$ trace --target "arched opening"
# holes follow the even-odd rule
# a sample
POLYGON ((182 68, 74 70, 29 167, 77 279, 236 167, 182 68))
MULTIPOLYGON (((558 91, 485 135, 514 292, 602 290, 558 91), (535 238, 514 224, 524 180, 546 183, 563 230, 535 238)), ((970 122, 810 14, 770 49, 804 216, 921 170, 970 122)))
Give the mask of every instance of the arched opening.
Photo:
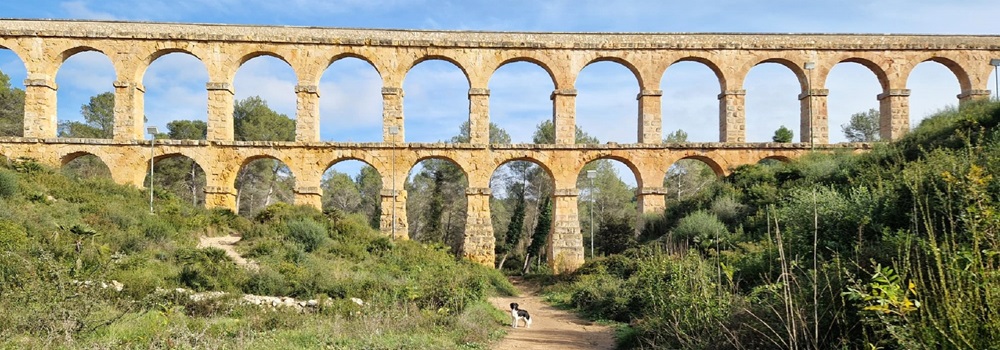
POLYGON ((442 158, 432 158, 420 161, 411 169, 404 187, 407 192, 406 209, 410 238, 419 242, 444 244, 457 254, 464 243, 464 236, 466 221, 467 202, 466 191, 468 184, 467 178, 463 170, 453 161, 442 158))
POLYGON ((907 78, 907 87, 911 92, 908 100, 910 108, 909 119, 911 129, 917 127, 922 120, 942 110, 956 106, 957 102, 956 96, 962 91, 954 73, 941 63, 932 61, 925 61, 915 66, 907 78))
MULTIPOLYGON (((489 81, 490 97, 490 120, 510 136, 510 143, 536 143, 533 139, 535 133, 541 124, 552 119, 552 103, 549 97, 554 89, 551 76, 541 67, 535 63, 524 61, 518 61, 505 64, 496 70, 489 81)), ((491 135, 491 143, 497 143, 491 135)))
MULTIPOLYGON (((456 142, 454 136, 462 133, 463 126, 467 129, 469 110, 468 99, 469 85, 467 77, 454 63, 440 59, 432 59, 417 63, 407 74, 403 83, 405 136, 406 142, 456 142)), ((463 133, 468 135, 468 130, 463 133)))
POLYGON ((800 130, 800 102, 797 98, 802 89, 799 81, 789 68, 779 63, 765 62, 753 67, 747 75, 744 84, 746 91, 746 141, 751 142, 773 142, 777 130, 783 126, 792 132, 792 139, 788 142, 797 142, 801 134, 800 130))
POLYGON ((608 159, 597 159, 586 164, 579 173, 577 179, 579 220, 587 257, 619 253, 636 244, 636 234, 637 202, 635 194, 638 178, 621 160, 608 159))
POLYGON ((826 87, 829 91, 828 102, 828 109, 829 139, 830 143, 849 142, 870 142, 878 140, 879 136, 880 105, 877 96, 884 90, 872 70, 859 63, 843 62, 834 66, 827 78, 826 87))
POLYGON ((171 139, 205 139, 207 128, 207 110, 208 96, 205 87, 208 80, 208 73, 201 61, 192 55, 185 53, 170 53, 158 58, 149 65, 143 77, 143 86, 145 87, 144 108, 147 126, 156 126, 161 130, 167 129, 171 139))
POLYGON ((490 206, 493 231, 496 238, 497 255, 495 265, 502 269, 511 269, 519 271, 525 267, 537 267, 545 262, 546 245, 553 223, 551 198, 553 193, 554 184, 551 174, 534 160, 526 159, 506 162, 497 168, 492 175, 490 182, 491 193, 490 206))
POLYGON ((319 89, 320 95, 320 111, 321 115, 320 138, 325 141, 352 142, 382 142, 382 124, 383 104, 381 92, 382 80, 378 72, 370 63, 358 58, 348 57, 337 60, 330 65, 321 77, 319 89))
MULTIPOLYGON (((195 206, 204 206, 205 198, 206 174, 200 165, 189 157, 179 154, 169 154, 154 159, 152 184, 154 192, 165 192, 195 206)), ((143 184, 147 189, 150 185, 150 177, 148 167, 143 184)))
POLYGON ((72 55, 60 66, 56 76, 56 83, 59 88, 57 92, 58 137, 109 139, 113 137, 115 96, 113 84, 116 78, 115 69, 108 57, 98 51, 84 51, 72 55))
POLYGON ((17 55, 12 51, 4 48, 0 45, 0 137, 9 136, 19 137, 23 135, 23 128, 25 90, 23 83, 27 74, 23 63, 17 55))
POLYGON ((716 142, 720 141, 719 108, 718 96, 721 92, 719 78, 713 70, 704 63, 692 61, 683 61, 671 65, 664 73, 661 83, 662 94, 661 107, 663 139, 669 142, 716 142), (687 135, 682 140, 678 137, 682 135, 687 135))
POLYGON ((713 183, 718 180, 720 167, 709 158, 699 157, 687 157, 679 160, 674 163, 668 168, 663 180, 663 186, 665 190, 666 206, 669 207, 690 199, 696 196, 702 191, 708 188, 713 183))
POLYGON ((377 229, 380 223, 381 207, 380 194, 382 187, 382 181, 381 176, 375 168, 360 160, 349 159, 336 162, 323 173, 321 185, 322 193, 322 212, 338 211, 343 213, 356 214, 363 216, 372 227, 377 229))
POLYGON ((634 73, 620 63, 609 61, 600 61, 589 64, 580 72, 575 84, 577 90, 576 107, 576 128, 585 132, 596 138, 595 143, 602 141, 624 143, 638 143, 638 121, 637 114, 638 109, 636 97, 639 91, 637 79, 634 73))
POLYGON ((243 64, 237 72, 234 81, 235 92, 234 127, 235 139, 243 141, 293 141, 295 137, 295 116, 297 100, 294 91, 297 80, 294 72, 288 64, 278 58, 262 55, 251 59, 243 64))
POLYGON ((61 170, 64 175, 71 178, 80 179, 93 179, 98 178, 111 180, 112 176, 109 167, 104 163, 102 159, 95 155, 85 152, 76 152, 63 157, 61 170))
POLYGON ((777 166, 792 162, 791 159, 783 156, 770 156, 760 159, 757 164, 765 166, 777 166))
POLYGON ((246 161, 237 174, 235 186, 237 192, 236 201, 238 213, 245 216, 251 216, 270 205, 280 202, 292 204, 294 199, 294 176, 286 164, 276 159, 264 156, 252 158, 246 161))

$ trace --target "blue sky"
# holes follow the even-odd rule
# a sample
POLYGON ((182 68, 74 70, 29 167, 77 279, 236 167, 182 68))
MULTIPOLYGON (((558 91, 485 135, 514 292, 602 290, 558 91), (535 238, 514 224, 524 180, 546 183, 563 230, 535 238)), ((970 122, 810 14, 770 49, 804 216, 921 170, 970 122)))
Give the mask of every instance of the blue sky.
MULTIPOLYGON (((969 0, 779 1, 728 0, 684 1, 650 0, 503 1, 355 0, 332 1, 310 0, 75 0, 7 0, 0 3, 0 17, 111 20, 408 29, 591 32, 731 32, 993 34, 999 30, 1000 1, 969 0)), ((373 142, 381 140, 381 83, 375 70, 358 60, 341 60, 332 65, 320 81, 322 140, 373 142)), ((407 141, 428 142, 450 138, 467 117, 467 83, 456 67, 438 60, 418 64, 404 80, 407 141)), ((637 82, 623 66, 604 61, 584 68, 578 80, 577 125, 603 141, 635 142, 637 82)), ((685 62, 668 69, 663 78, 663 134, 682 128, 694 142, 718 140, 718 84, 707 67, 685 62)), ((491 119, 510 132, 514 142, 529 142, 536 124, 551 117, 551 82, 541 69, 525 62, 502 67, 491 80, 491 119)), ((145 78, 148 124, 162 127, 172 119, 206 119, 204 84, 208 76, 195 58, 173 53, 154 62, 145 78)), ((798 84, 790 71, 773 63, 754 67, 747 78, 747 141, 767 141, 782 124, 799 134, 798 84)), ((92 95, 111 90, 114 74, 110 63, 102 54, 88 53, 73 56, 57 74, 59 121, 79 119, 79 108, 92 95)), ((828 79, 831 142, 844 141, 839 125, 846 123, 850 114, 877 107, 878 83, 869 71, 854 63, 836 66, 828 79)), ((260 58, 249 61, 236 75, 237 99, 260 94, 277 111, 294 117, 293 70, 276 59, 260 58)), ((958 82, 943 65, 923 62, 910 77, 911 125, 943 106, 957 104, 958 82)), ((0 50, 0 69, 11 76, 17 86, 24 78, 24 67, 10 51, 0 50)))

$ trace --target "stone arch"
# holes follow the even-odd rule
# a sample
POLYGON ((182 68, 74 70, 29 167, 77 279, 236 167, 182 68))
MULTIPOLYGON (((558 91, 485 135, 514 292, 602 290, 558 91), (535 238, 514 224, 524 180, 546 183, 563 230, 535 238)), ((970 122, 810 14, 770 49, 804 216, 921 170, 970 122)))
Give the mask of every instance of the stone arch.
MULTIPOLYGON (((515 253, 523 251, 535 257, 534 253, 527 251, 528 245, 543 210, 542 204, 547 200, 553 207, 552 198, 555 188, 555 180, 547 166, 533 157, 526 156, 506 158, 496 166, 490 174, 488 185, 491 190, 488 201, 491 227, 493 233, 503 236, 508 232, 518 205, 523 204, 521 232, 525 235, 516 246, 512 247, 508 252, 515 253), (541 175, 548 178, 537 178, 527 179, 519 178, 513 165, 519 162, 530 164, 524 168, 525 174, 529 174, 535 169, 541 169, 541 175), (524 191, 523 203, 518 201, 517 192, 508 192, 512 189, 518 190, 517 182, 525 180, 544 180, 544 184, 536 182, 532 184, 538 186, 521 186, 520 190, 524 191), (502 182, 504 178, 499 176, 510 174, 508 181, 502 182), (507 174, 503 172, 506 165, 511 165, 507 174), (513 185, 514 187, 504 187, 504 185, 513 185)), ((544 255, 550 242, 541 242, 539 253, 544 255)), ((556 222, 554 214, 549 219, 550 227, 554 227, 556 222)), ((500 262, 489 261, 495 265, 500 262)))
MULTIPOLYGON (((113 60, 104 52, 89 46, 78 46, 61 52, 53 81, 59 86, 56 90, 56 119, 55 130, 58 137, 58 123, 71 119, 72 113, 79 111, 80 106, 88 104, 91 98, 106 93, 115 94, 115 82, 119 75, 118 68, 113 60), (86 83, 75 81, 68 83, 59 83, 64 79, 74 79, 73 74, 82 75, 86 83), (100 62, 87 62, 88 57, 79 55, 87 55, 100 62), (102 83, 102 87, 97 86, 96 82, 102 83), (74 67, 79 64, 84 66, 74 67), (66 63, 70 63, 68 69, 66 63), (77 56, 77 60, 72 59, 77 56)), ((113 115, 109 125, 101 125, 105 130, 98 130, 106 133, 105 137, 98 138, 112 138, 116 121, 113 115)), ((112 96, 111 114, 114 114, 114 105, 116 97, 112 96)), ((78 120, 82 123, 83 119, 81 115, 78 120)))
POLYGON ((59 67, 69 59, 74 56, 80 53, 87 52, 91 52, 91 51, 100 53, 106 57, 110 60, 110 57, 104 51, 89 45, 81 45, 69 48, 62 51, 57 55, 57 62, 55 62, 56 66, 59 67))
MULTIPOLYGON (((705 57, 689 55, 678 59, 666 66, 664 70, 661 74, 661 76, 665 74, 668 69, 675 64, 682 62, 693 62, 701 64, 705 66, 715 74, 719 83, 719 90, 722 91, 726 89, 727 83, 727 79, 721 68, 713 61, 705 57)), ((662 83, 662 77, 661 79, 661 85, 662 83)))
POLYGON ((642 178, 640 168, 635 165, 631 160, 623 156, 612 154, 606 154, 602 153, 586 153, 581 156, 576 167, 576 172, 572 174, 576 175, 580 173, 586 165, 594 161, 605 159, 617 161, 625 165, 631 172, 636 181, 637 188, 643 188, 644 179, 642 178))
MULTIPOLYGON (((825 88, 827 95, 827 112, 828 142, 835 143, 848 141, 842 130, 842 126, 850 124, 853 115, 873 110, 878 114, 881 108, 878 97, 889 90, 890 83, 884 70, 872 61, 865 58, 849 57, 837 61, 831 66, 824 66, 818 67, 818 75, 822 75, 821 81, 813 89, 825 88)), ((876 138, 878 132, 876 128, 876 138)))
POLYGON ((457 167, 461 171, 462 175, 468 178, 470 174, 461 163, 454 159, 448 156, 442 155, 421 155, 416 158, 410 165, 411 172, 414 167, 415 167, 420 163, 426 160, 442 160, 451 163, 457 167))
POLYGON ((723 93, 726 86, 726 78, 721 69, 712 61, 703 57, 693 56, 687 56, 676 60, 667 65, 661 74, 659 89, 662 95, 660 102, 661 130, 661 139, 678 130, 683 130, 689 135, 688 142, 709 141, 718 141, 720 137, 719 96, 723 93), (702 82, 705 78, 705 70, 714 75, 718 85, 702 82), (680 79, 697 73, 697 81, 680 79), (684 128, 677 124, 688 124, 684 128), (711 89, 708 85, 714 85, 711 89))
POLYGON ((326 66, 325 70, 329 69, 329 66, 341 60, 351 58, 357 59, 365 62, 370 65, 381 78, 383 74, 380 70, 378 65, 371 59, 369 57, 362 54, 351 52, 344 52, 335 55, 330 58, 326 66))
POLYGON ((552 121, 553 109, 551 95, 555 88, 555 79, 551 70, 541 62, 532 58, 519 57, 506 60, 494 69, 486 86, 489 90, 489 116, 490 122, 505 130, 511 138, 511 143, 532 143, 531 136, 538 122, 552 121), (525 79, 511 84, 503 84, 510 83, 512 74, 525 79), (548 77, 550 85, 544 84, 543 73, 548 77), (524 78, 530 75, 530 80, 524 78))
POLYGON ((961 67, 953 61, 946 58, 930 55, 913 60, 909 66, 900 69, 902 80, 906 89, 909 90, 908 103, 909 128, 916 128, 923 119, 947 106, 956 106, 960 100, 958 95, 964 91, 970 86, 969 77, 961 67), (925 88, 913 88, 921 85, 925 88), (933 78, 928 80, 928 75, 933 78), (933 85, 927 84, 933 82, 933 85))
POLYGON ((442 61, 450 63, 459 69, 463 75, 467 86, 471 86, 472 82, 470 78, 470 75, 466 67, 459 61, 449 56, 438 54, 428 54, 419 57, 410 63, 408 67, 406 67, 403 79, 404 84, 407 75, 408 76, 410 71, 419 64, 429 61, 442 61))
POLYGON ((496 173, 499 168, 508 163, 516 161, 527 161, 539 166, 550 178, 556 179, 549 165, 544 162, 536 157, 528 155, 517 155, 502 158, 497 160, 496 164, 490 172, 490 176, 496 173))
MULTIPOLYGON (((270 204, 276 203, 272 199, 276 198, 281 201, 291 204, 294 203, 295 176, 293 166, 295 163, 277 151, 272 151, 251 155, 246 157, 241 160, 237 169, 233 172, 232 178, 230 183, 237 192, 236 200, 238 212, 242 214, 252 213, 265 207, 270 204), (251 194, 250 202, 244 202, 244 197, 247 184, 246 182, 241 183, 241 171, 256 161, 269 161, 277 162, 271 165, 276 177, 270 181, 269 186, 273 186, 273 182, 278 180, 278 175, 287 180, 292 180, 285 190, 280 192, 276 190, 273 198, 269 197, 262 202, 251 194), (285 199, 281 200, 282 192, 284 192, 285 199), (287 172, 279 174, 283 170, 287 172), (246 213, 244 210, 250 210, 246 213)), ((250 182, 251 189, 258 184, 249 178, 245 180, 250 182)))
POLYGON ((406 96, 402 103, 403 125, 402 129, 406 142, 447 143, 458 131, 461 123, 470 122, 469 101, 470 78, 463 67, 455 60, 445 56, 429 55, 417 60, 408 68, 402 82, 403 92, 406 96), (433 63, 421 64, 431 61, 438 61, 433 63), (453 72, 456 67, 459 73, 453 72))
POLYGON ((721 177, 726 175, 726 171, 720 163, 716 161, 712 158, 704 155, 687 155, 677 159, 668 166, 672 166, 678 162, 684 160, 696 160, 701 162, 708 166, 715 173, 717 177, 721 177))
POLYGON ((553 87, 555 88, 557 84, 557 80, 555 74, 549 65, 545 62, 536 58, 524 56, 516 56, 518 57, 509 58, 502 61, 493 68, 490 75, 490 79, 492 82, 492 78, 499 69, 509 64, 521 62, 524 62, 536 65, 545 71, 549 75, 553 87))
POLYGON ((347 156, 338 158, 330 162, 322 171, 320 186, 322 193, 320 202, 322 210, 327 210, 329 205, 336 209, 352 213, 361 213, 369 218, 369 224, 377 228, 381 214, 381 192, 384 185, 382 173, 372 164, 360 158, 347 156), (366 183, 358 183, 358 178, 352 177, 351 170, 343 172, 334 169, 338 164, 355 162, 363 165, 357 169, 359 177, 367 167, 375 172, 376 183, 369 183, 371 188, 365 188, 366 183), (328 182, 331 178, 327 175, 332 171, 346 175, 354 185, 357 191, 355 198, 349 189, 345 192, 340 192, 340 196, 335 196, 343 188, 335 187, 333 183, 328 182), (330 200, 334 198, 340 198, 341 200, 330 200))
MULTIPOLYGON (((12 88, 25 90, 22 88, 18 88, 19 83, 25 80, 28 75, 27 67, 25 66, 25 62, 16 51, 7 47, 0 43, 0 72, 8 76, 11 89, 12 88), (3 61, 9 57, 13 57, 8 61, 3 61)), ((21 119, 16 122, 21 126, 11 125, 0 131, 0 137, 6 136, 19 137, 23 136, 24 130, 23 122, 26 105, 19 110, 21 119)))
POLYGON ((919 61, 914 60, 914 63, 905 70, 904 75, 908 79, 912 72, 920 63, 929 62, 934 62, 944 66, 953 73, 959 84, 960 91, 970 90, 973 89, 970 76, 964 67, 951 58, 935 55, 930 56, 926 57, 919 61))
POLYGON ((269 57, 277 59, 283 62, 289 66, 295 74, 296 80, 298 82, 298 75, 295 71, 295 66, 291 64, 291 62, 283 56, 273 51, 268 51, 258 50, 256 51, 251 51, 243 54, 239 59, 235 61, 237 70, 250 60, 260 57, 269 57))
MULTIPOLYGON (((238 102, 254 96, 261 97, 270 109, 291 119, 293 126, 288 141, 295 140, 298 126, 298 101, 295 90, 299 80, 296 67, 283 57, 275 53, 269 52, 256 51, 242 56, 236 69, 231 76, 234 102, 238 102), (255 78, 262 79, 267 79, 270 88, 266 89, 251 84, 255 78), (291 76, 286 75, 290 72, 291 76)), ((236 132, 236 117, 229 121, 236 132)), ((284 140, 271 139, 267 141, 286 141, 284 140)), ((239 139, 239 135, 235 135, 235 139, 239 139)), ((261 139, 253 139, 257 141, 265 141, 261 139)))
POLYGON ((382 132, 384 101, 382 92, 385 82, 377 66, 366 56, 354 53, 342 53, 333 57, 317 79, 317 91, 319 102, 319 117, 318 124, 320 140, 329 141, 368 142, 382 142, 382 132))
POLYGON ((208 68, 205 63, 204 59, 192 51, 181 48, 167 48, 155 51, 145 58, 142 62, 142 68, 138 70, 138 76, 136 76, 136 81, 139 82, 143 81, 145 75, 148 71, 150 66, 162 57, 172 54, 181 54, 188 55, 197 59, 204 71, 208 74, 208 68))
MULTIPOLYGON (((786 58, 768 58, 759 61, 751 66, 750 67, 751 69, 759 65, 767 63, 776 63, 789 69, 795 76, 800 86, 800 91, 805 91, 810 83, 808 80, 808 74, 802 66, 803 63, 794 62, 786 58)), ((745 74, 749 74, 750 69, 748 69, 745 74)), ((743 80, 745 85, 745 75, 743 80)))
POLYGON ((793 159, 785 155, 775 154, 773 155, 768 155, 761 158, 756 161, 756 163, 759 163, 770 160, 772 161, 776 161, 784 163, 790 163, 793 159))
POLYGON ((745 92, 745 137, 747 142, 771 142, 771 135, 783 125, 794 133, 792 141, 807 134, 802 129, 808 120, 803 111, 801 96, 809 87, 808 75, 801 64, 786 58, 779 57, 760 59, 752 62, 746 70, 741 70, 743 75, 740 81, 745 92), (791 83, 784 74, 786 70, 791 73, 795 83, 791 83), (765 79, 759 76, 753 81, 748 81, 752 74, 759 74, 769 79, 765 79), (761 85, 767 89, 759 89, 753 85, 761 85))
POLYGON ((469 182, 470 176, 460 163, 449 157, 440 155, 425 155, 417 158, 409 170, 406 183, 404 184, 406 209, 407 227, 411 239, 427 243, 442 243, 449 246, 456 255, 461 253, 465 246, 465 237, 467 226, 469 182), (440 162, 437 166, 458 168, 459 174, 450 174, 446 171, 436 172, 424 172, 430 164, 420 164, 424 162, 440 162), (442 197, 435 198, 435 194, 442 197))
POLYGON ((634 65, 624 59, 613 57, 600 57, 590 61, 575 74, 574 88, 577 92, 575 100, 575 130, 581 130, 603 142, 634 143, 640 143, 639 135, 640 126, 636 115, 639 103, 635 96, 642 92, 644 86, 643 78, 634 65), (606 79, 599 82, 593 79, 596 74, 600 74, 602 70, 609 75, 604 77, 624 78, 620 80, 616 79, 612 82, 606 79), (585 79, 580 80, 589 67, 609 61, 613 65, 606 65, 592 69, 585 79), (626 86, 632 83, 624 80, 635 79, 635 90, 629 91, 626 86), (628 73, 611 72, 612 69, 619 70, 616 66, 624 67, 628 73), (613 128, 601 123, 613 119, 616 123, 613 128), (589 98, 591 93, 600 93, 603 98, 589 98), (611 117, 605 113, 615 113, 611 117), (608 85, 616 87, 609 90, 608 85))
POLYGON ((600 56, 590 60, 579 69, 573 78, 575 87, 575 81, 579 79, 580 72, 581 72, 587 67, 595 63, 604 62, 613 62, 621 65, 630 71, 636 80, 638 89, 641 90, 645 85, 644 77, 636 65, 624 58, 612 56, 600 56))
POLYGON ((169 121, 184 120, 192 120, 208 122, 208 92, 204 87, 211 79, 209 72, 201 59, 189 51, 177 49, 159 51, 150 57, 155 57, 149 62, 142 69, 136 82, 143 85, 143 113, 146 118, 145 125, 150 126, 154 125, 163 128, 161 132, 167 133, 166 126, 169 121), (186 61, 183 69, 178 68, 177 73, 191 71, 201 76, 202 81, 191 75, 171 74, 168 70, 166 75, 172 75, 171 79, 161 79, 162 83, 156 83, 156 77, 164 74, 148 74, 151 70, 155 73, 165 69, 169 69, 170 65, 163 66, 165 60, 172 60, 177 61, 182 59, 186 61), (196 98, 188 99, 171 99, 167 104, 163 102, 168 98, 159 96, 167 91, 174 91, 179 88, 184 90, 184 96, 191 96, 196 98), (181 113, 177 113, 178 109, 185 107, 189 109, 181 113), (165 111, 166 117, 157 118, 157 114, 162 115, 165 111), (196 62, 198 67, 188 67, 196 62), (198 85, 190 85, 197 81, 198 85), (185 89, 193 86, 193 89, 185 89))
MULTIPOLYGON (((856 63, 865 67, 874 74, 883 91, 887 91, 890 87, 889 79, 886 72, 882 67, 868 59, 857 57, 850 57, 839 61, 834 65, 842 63, 856 63)), ((827 78, 824 76, 824 85, 827 78)), ((827 76, 828 76, 829 72, 827 72, 827 76)))
POLYGON ((84 177, 105 177, 109 179, 114 179, 115 175, 105 158, 95 152, 82 150, 68 152, 60 156, 60 170, 65 173, 76 173, 77 176, 84 177), (95 168, 97 162, 99 167, 95 168), (72 166, 77 164, 77 168, 72 166), (83 171, 78 174, 77 171, 83 171), (83 163, 76 162, 78 160, 83 163))
MULTIPOLYGON (((208 174, 205 167, 196 159, 178 151, 179 152, 167 152, 153 157, 154 168, 153 173, 153 188, 169 191, 185 200, 190 200, 193 205, 203 205, 205 201, 205 191, 208 181, 208 174), (166 166, 177 167, 184 167, 191 170, 184 173, 181 178, 171 176, 164 179, 162 172, 156 170, 166 166), (185 190, 181 192, 181 186, 188 186, 185 190)), ((142 177, 141 182, 146 189, 150 187, 149 169, 149 163, 147 160, 145 171, 142 177)))

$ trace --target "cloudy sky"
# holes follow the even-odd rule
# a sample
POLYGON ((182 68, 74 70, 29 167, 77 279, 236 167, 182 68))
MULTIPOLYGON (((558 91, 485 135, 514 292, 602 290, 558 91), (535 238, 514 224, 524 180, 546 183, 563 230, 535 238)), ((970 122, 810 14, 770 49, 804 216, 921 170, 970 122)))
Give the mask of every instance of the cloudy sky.
MULTIPOLYGON (((128 0, 5 0, 0 3, 0 17, 246 24, 303 26, 456 30, 592 32, 862 33, 993 34, 999 30, 1000 0, 895 0, 839 1, 737 0, 675 1, 659 0, 519 0, 497 1, 461 0, 434 1, 424 0, 128 0)), ((374 69, 357 59, 334 62, 321 79, 321 139, 328 141, 381 141, 381 81, 374 69)), ((441 61, 428 61, 413 68, 404 81, 407 142, 431 142, 450 138, 467 118, 467 82, 456 67, 441 61)), ((623 66, 607 61, 586 67, 578 77, 577 125, 604 142, 635 143, 637 81, 623 66)), ((667 70, 662 80, 663 134, 682 128, 692 141, 718 141, 718 82, 708 68, 696 63, 680 63, 667 70)), ((551 117, 551 81, 539 67, 526 63, 516 63, 502 67, 491 79, 491 119, 509 132, 515 142, 530 142, 534 126, 551 117)), ((148 124, 162 126, 176 119, 206 119, 205 69, 193 57, 173 53, 154 62, 144 79, 148 124)), ((798 84, 790 70, 777 64, 763 64, 751 70, 746 80, 747 138, 750 142, 767 141, 782 124, 799 134, 798 84)), ((80 107, 92 95, 111 90, 115 75, 108 59, 96 52, 73 55, 57 74, 59 120, 78 120, 80 107)), ((853 113, 879 107, 875 96, 881 92, 873 73, 856 64, 847 63, 836 66, 828 79, 831 142, 844 141, 840 128, 853 113)), ((249 61, 236 75, 237 98, 260 95, 276 110, 294 118, 294 75, 290 67, 275 59, 263 57, 249 61)), ((940 108, 957 103, 958 83, 954 76, 941 64, 929 62, 919 65, 907 81, 911 92, 911 125, 940 108)), ((24 67, 10 51, 0 49, 0 70, 12 76, 15 85, 24 80, 24 67)))

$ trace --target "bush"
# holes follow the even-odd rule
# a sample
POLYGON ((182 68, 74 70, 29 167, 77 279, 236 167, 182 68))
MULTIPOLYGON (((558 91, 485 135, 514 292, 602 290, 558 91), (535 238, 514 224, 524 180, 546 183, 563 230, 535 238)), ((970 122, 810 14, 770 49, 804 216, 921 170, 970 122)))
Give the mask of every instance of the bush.
POLYGON ((672 237, 675 242, 686 242, 693 243, 703 249, 714 248, 717 239, 721 239, 728 236, 728 229, 715 215, 703 210, 699 210, 691 214, 680 220, 677 226, 672 232, 672 237))
POLYGON ((0 170, 0 197, 5 199, 13 197, 18 191, 18 180, 17 175, 6 170, 0 170))
POLYGON ((326 228, 315 221, 307 219, 299 219, 287 223, 288 235, 291 240, 300 245, 306 253, 311 252, 324 243, 327 238, 326 228))

